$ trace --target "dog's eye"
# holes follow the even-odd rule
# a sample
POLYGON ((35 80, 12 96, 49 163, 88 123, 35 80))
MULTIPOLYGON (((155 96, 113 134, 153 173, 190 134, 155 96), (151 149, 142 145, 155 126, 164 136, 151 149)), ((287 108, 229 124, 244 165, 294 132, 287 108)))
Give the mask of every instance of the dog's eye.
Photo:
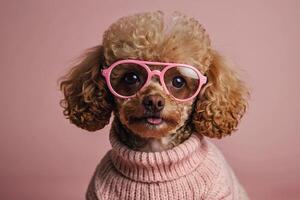
POLYGON ((137 83, 141 81, 140 80, 137 74, 136 74, 132 72, 128 72, 130 73, 126 73, 123 77, 123 81, 127 84, 132 85, 137 83))
POLYGON ((177 88, 182 88, 186 83, 185 79, 183 77, 179 76, 175 76, 172 81, 172 85, 177 88))

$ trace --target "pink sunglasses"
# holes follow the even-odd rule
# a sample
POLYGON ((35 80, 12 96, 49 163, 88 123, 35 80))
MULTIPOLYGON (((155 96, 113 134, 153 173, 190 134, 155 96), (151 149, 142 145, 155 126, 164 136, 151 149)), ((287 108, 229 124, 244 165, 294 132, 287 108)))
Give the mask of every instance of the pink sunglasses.
POLYGON ((195 67, 185 64, 172 63, 156 62, 136 60, 119 60, 111 65, 107 68, 102 70, 102 74, 105 78, 108 87, 112 94, 120 98, 130 98, 136 95, 137 92, 143 89, 149 85, 151 80, 154 75, 158 76, 161 84, 167 94, 173 96, 174 99, 181 102, 186 101, 192 100, 199 92, 202 86, 207 82, 207 78, 198 71, 195 67), (155 66, 165 66, 161 71, 157 70, 151 70, 148 65, 155 66))

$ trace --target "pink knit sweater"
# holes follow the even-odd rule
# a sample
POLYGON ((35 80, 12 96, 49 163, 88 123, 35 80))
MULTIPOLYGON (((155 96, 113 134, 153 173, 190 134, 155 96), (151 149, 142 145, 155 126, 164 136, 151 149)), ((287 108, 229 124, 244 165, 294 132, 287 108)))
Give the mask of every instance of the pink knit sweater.
POLYGON ((187 140, 172 149, 160 152, 150 152, 150 153, 134 151, 130 149, 119 141, 115 132, 111 128, 110 135, 110 140, 112 148, 104 157, 97 167, 89 185, 86 197, 89 200, 188 200, 195 200, 206 199, 213 200, 226 199, 243 200, 248 198, 245 192, 239 183, 231 169, 224 159, 220 151, 211 143, 204 139, 200 139, 194 134, 187 140))

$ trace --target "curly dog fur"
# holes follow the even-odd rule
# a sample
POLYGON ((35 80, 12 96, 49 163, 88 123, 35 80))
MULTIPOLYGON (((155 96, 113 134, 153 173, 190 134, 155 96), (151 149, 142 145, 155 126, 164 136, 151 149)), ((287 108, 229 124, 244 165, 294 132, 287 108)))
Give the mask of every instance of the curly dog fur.
POLYGON ((115 116, 115 121, 122 130, 119 135, 125 143, 132 148, 140 149, 148 141, 154 138, 168 138, 164 143, 166 149, 176 145, 187 139, 192 132, 196 132, 201 135, 213 138, 221 138, 234 132, 246 110, 249 93, 245 84, 219 53, 212 48, 210 39, 204 28, 194 19, 177 12, 173 13, 168 21, 162 12, 156 12, 142 13, 122 18, 110 26, 104 34, 102 44, 92 48, 84 55, 81 61, 66 74, 60 84, 60 88, 65 97, 60 103, 64 110, 64 115, 74 124, 89 131, 95 131, 101 129, 109 123, 112 111, 115 116), (115 98, 108 89, 104 78, 101 74, 101 68, 121 59, 135 59, 152 61, 184 63, 194 66, 209 79, 193 102, 186 103, 179 103, 164 94, 160 84, 153 81, 145 91, 141 91, 137 97, 130 100, 126 100, 115 98), (144 114, 141 105, 141 99, 152 92, 157 93, 163 96, 166 101, 166 105, 164 109, 164 114, 175 122, 163 127, 159 130, 130 125, 130 115, 140 116, 144 114))

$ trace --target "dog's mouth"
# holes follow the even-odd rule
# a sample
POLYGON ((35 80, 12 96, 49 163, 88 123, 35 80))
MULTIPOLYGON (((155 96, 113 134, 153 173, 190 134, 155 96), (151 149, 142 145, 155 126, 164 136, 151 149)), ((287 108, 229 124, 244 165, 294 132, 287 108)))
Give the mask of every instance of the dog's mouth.
POLYGON ((167 118, 160 115, 144 115, 146 116, 134 117, 130 117, 129 123, 142 123, 147 124, 153 126, 158 126, 163 124, 164 123, 174 124, 178 123, 172 118, 167 118))
POLYGON ((152 125, 158 125, 162 123, 163 123, 163 119, 162 118, 152 117, 148 117, 144 119, 147 121, 146 122, 152 125))
POLYGON ((177 126, 180 120, 178 115, 170 114, 168 115, 160 113, 152 114, 154 113, 145 113, 141 115, 129 116, 128 115, 126 126, 132 131, 136 134, 139 135, 144 138, 160 138, 167 135, 167 134, 177 126))

